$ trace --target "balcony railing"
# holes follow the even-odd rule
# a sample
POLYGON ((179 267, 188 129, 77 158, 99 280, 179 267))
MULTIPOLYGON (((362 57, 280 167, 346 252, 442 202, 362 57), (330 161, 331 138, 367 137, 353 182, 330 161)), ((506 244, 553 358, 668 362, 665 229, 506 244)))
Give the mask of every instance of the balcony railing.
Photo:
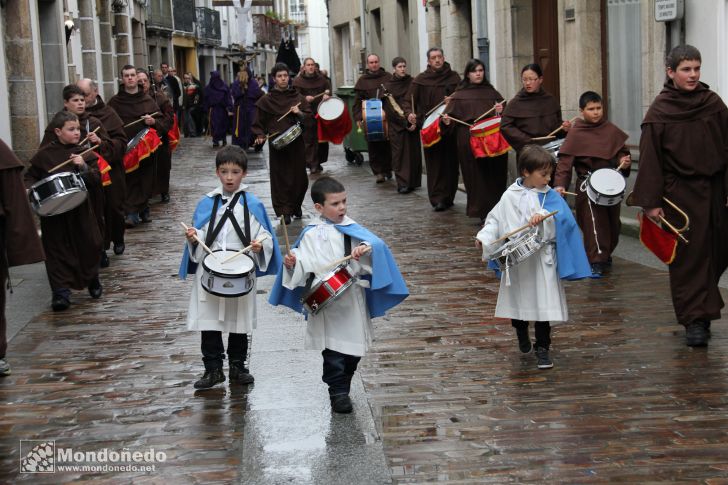
POLYGON ((301 11, 299 12, 290 12, 289 15, 290 20, 291 20, 295 23, 301 25, 306 25, 307 22, 306 13, 305 11, 301 11))
POLYGON ((253 14, 253 27, 256 38, 256 42, 260 44, 266 44, 277 45, 280 41, 282 37, 281 34, 281 25, 279 21, 274 20, 267 16, 262 14, 253 14))
POLYGON ((196 7, 197 27, 197 36, 200 44, 217 46, 221 45, 221 31, 220 12, 206 7, 196 7))
POLYGON ((173 0, 173 10, 174 30, 182 32, 192 34, 195 32, 194 26, 196 17, 196 12, 193 0, 173 0))
POLYGON ((150 0, 146 13, 146 28, 173 31, 173 24, 171 0, 150 0))

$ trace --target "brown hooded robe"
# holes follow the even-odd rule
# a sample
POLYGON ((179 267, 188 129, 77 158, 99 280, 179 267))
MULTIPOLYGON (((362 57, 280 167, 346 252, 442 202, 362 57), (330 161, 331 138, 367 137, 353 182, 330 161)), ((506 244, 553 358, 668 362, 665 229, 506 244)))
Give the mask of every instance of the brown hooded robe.
POLYGON ((407 129, 410 125, 406 118, 411 103, 407 98, 413 78, 409 75, 402 77, 393 75, 389 81, 384 84, 387 92, 397 104, 403 112, 401 116, 392 106, 389 95, 383 102, 389 124, 389 139, 391 151, 391 161, 398 187, 403 188, 415 189, 421 186, 422 160, 419 132, 416 128, 412 130, 407 129))
MULTIPOLYGON (((323 97, 316 98, 310 105, 313 116, 305 117, 303 135, 306 154, 306 164, 309 169, 317 169, 321 163, 326 161, 328 154, 328 143, 318 143, 318 132, 316 114, 323 97)), ((312 76, 308 76, 304 73, 300 74, 293 79, 293 86, 296 91, 303 96, 316 96, 327 90, 331 91, 331 85, 327 78, 317 71, 312 76)))
MULTIPOLYGON (((382 85, 391 79, 391 74, 381 68, 375 72, 368 71, 359 78, 354 87, 356 95, 352 109, 353 118, 355 122, 363 122, 363 113, 362 102, 370 99, 377 98, 381 99, 383 95, 382 85)), ((391 159, 391 153, 389 141, 383 141, 371 142, 367 140, 370 166, 372 171, 375 175, 382 175, 390 177, 392 172, 391 159)))

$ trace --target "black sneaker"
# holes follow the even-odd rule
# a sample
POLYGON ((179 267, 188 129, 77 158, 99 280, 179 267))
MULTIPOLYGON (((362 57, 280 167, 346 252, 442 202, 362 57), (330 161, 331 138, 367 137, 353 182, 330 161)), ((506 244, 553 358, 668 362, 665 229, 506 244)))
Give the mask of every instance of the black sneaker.
POLYGON ((341 394, 339 395, 330 396, 331 406, 332 410, 337 413, 343 414, 347 414, 353 412, 353 406, 351 400, 347 394, 341 394))
POLYGON ((702 321, 695 321, 686 325, 686 345, 692 347, 703 347, 708 345, 709 334, 702 321))
POLYGON ((549 350, 539 346, 536 350, 537 361, 537 365, 538 369, 549 369, 553 367, 553 363, 549 356, 549 350))
POLYGON ((125 243, 121 242, 117 243, 115 242, 113 246, 113 251, 115 255, 121 255, 124 253, 125 249, 125 243))
POLYGON ((148 223, 152 221, 150 214, 150 208, 146 207, 139 215, 142 223, 148 223))
POLYGON ((54 294, 52 300, 52 307, 53 311, 62 311, 66 310, 70 307, 71 303, 69 298, 63 295, 58 294, 54 294))
POLYGON ((519 350, 523 353, 529 353, 532 349, 532 344, 529 337, 528 330, 528 326, 523 328, 517 328, 516 331, 518 339, 519 350))
POLYGON ((160 197, 160 202, 163 203, 169 203, 170 201, 170 195, 167 193, 162 193, 160 197))
POLYGON ((106 251, 102 251, 101 253, 101 257, 99 265, 100 265, 100 268, 105 268, 109 267, 110 263, 110 261, 106 251))
POLYGON ((708 339, 709 339, 712 337, 711 326, 711 321, 709 320, 703 320, 701 322, 706 331, 708 339))
POLYGON ((234 362, 230 362, 229 371, 229 378, 231 383, 246 384, 250 384, 254 382, 254 377, 250 374, 248 369, 243 366, 242 364, 234 362))
POLYGON ((217 384, 221 383, 225 381, 225 376, 221 368, 216 368, 218 369, 206 370, 203 377, 194 383, 194 389, 207 389, 211 388, 217 384))
POLYGON ((89 283, 88 288, 89 295, 94 299, 99 299, 102 295, 103 289, 98 276, 89 283))
POLYGON ((600 276, 604 273, 604 269, 601 263, 592 263, 591 266, 591 270, 593 275, 600 276))

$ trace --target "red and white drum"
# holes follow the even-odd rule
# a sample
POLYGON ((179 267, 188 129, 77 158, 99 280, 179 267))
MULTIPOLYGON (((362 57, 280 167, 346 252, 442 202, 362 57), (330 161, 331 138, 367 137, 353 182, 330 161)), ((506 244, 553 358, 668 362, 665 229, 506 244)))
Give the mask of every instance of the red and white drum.
POLYGON ((447 106, 443 104, 427 116, 420 132, 422 144, 425 148, 429 147, 439 142, 441 138, 441 132, 439 124, 440 118, 446 107, 447 106))
POLYGON ((128 142, 126 151, 123 159, 123 163, 126 174, 134 171, 139 168, 141 161, 147 158, 161 146, 162 142, 154 128, 146 127, 141 130, 128 142))
POLYGON ((501 133, 500 128, 501 117, 492 117, 474 124, 470 129, 470 147, 474 157, 477 158, 496 157, 505 153, 510 149, 510 146, 501 133))
POLYGON ((330 97, 319 104, 316 117, 318 121, 318 142, 330 142, 336 144, 342 144, 344 137, 352 130, 352 121, 344 101, 337 97, 330 97))
POLYGON ((347 263, 342 263, 322 278, 320 282, 313 286, 308 294, 301 299, 304 307, 310 314, 315 315, 333 301, 343 294, 352 284, 356 282, 356 277, 349 271, 347 263))

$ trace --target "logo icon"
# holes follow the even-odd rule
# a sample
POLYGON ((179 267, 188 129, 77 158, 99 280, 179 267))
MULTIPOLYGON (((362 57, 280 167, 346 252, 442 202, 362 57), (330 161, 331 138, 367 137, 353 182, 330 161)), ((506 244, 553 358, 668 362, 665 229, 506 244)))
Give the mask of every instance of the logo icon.
POLYGON ((20 440, 20 473, 55 473, 55 441, 49 440, 20 440))

